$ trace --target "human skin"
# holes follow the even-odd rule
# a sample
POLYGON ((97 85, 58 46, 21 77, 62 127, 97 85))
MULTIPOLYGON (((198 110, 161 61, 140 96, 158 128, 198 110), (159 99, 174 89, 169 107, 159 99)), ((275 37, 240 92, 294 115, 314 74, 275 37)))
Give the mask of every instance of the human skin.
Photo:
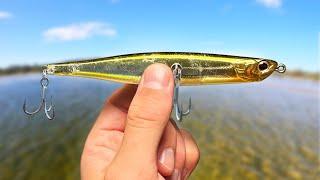
POLYGON ((126 85, 114 92, 112 96, 107 100, 89 134, 84 147, 81 159, 81 179, 86 180, 93 179, 97 180, 102 179, 182 179, 187 179, 197 165, 200 156, 198 147, 191 134, 184 130, 178 128, 170 118, 172 107, 173 90, 174 84, 172 72, 170 68, 162 64, 152 64, 145 71, 138 86, 134 85, 126 85))

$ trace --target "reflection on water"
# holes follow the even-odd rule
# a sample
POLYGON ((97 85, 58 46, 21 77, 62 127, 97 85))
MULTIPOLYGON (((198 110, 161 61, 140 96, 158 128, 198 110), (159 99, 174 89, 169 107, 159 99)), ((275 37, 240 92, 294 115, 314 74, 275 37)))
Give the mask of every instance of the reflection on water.
MULTIPOLYGON (((199 165, 191 178, 196 179, 210 179, 214 178, 223 179, 260 179, 264 177, 274 179, 284 178, 293 179, 313 179, 320 173, 318 156, 319 132, 319 84, 311 81, 272 78, 260 83, 256 83, 236 85, 225 85, 190 87, 182 88, 182 97, 192 96, 194 108, 191 115, 180 125, 192 132, 198 142, 202 154, 199 165)), ((103 81, 88 79, 60 77, 51 77, 49 94, 53 94, 56 107, 56 119, 52 121, 47 121, 44 115, 40 113, 30 119, 23 114, 21 107, 26 96, 30 105, 38 106, 40 93, 40 75, 25 75, 23 76, 0 77, 0 179, 78 179, 80 154, 87 134, 95 119, 105 99, 120 85, 103 81)))

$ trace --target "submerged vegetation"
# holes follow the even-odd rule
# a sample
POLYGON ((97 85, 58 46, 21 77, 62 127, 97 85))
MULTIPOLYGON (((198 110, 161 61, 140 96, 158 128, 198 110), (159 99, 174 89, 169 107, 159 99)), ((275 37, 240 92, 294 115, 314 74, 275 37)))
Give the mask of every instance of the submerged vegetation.
MULTIPOLYGON (((261 179, 265 178, 270 179, 315 179, 320 172, 318 155, 310 145, 300 140, 294 143, 291 138, 299 133, 295 130, 287 132, 292 137, 282 137, 274 131, 272 127, 267 127, 267 124, 260 122, 251 122, 244 115, 238 114, 234 114, 235 117, 228 121, 222 121, 222 119, 216 119, 217 122, 213 125, 193 120, 187 121, 184 126, 191 130, 199 145, 201 153, 201 160, 197 168, 192 177, 196 179, 261 179)), ((316 136, 316 132, 313 133, 314 142, 317 142, 316 136)), ((278 127, 284 130, 287 127, 278 127)))
MULTIPOLYGON (((192 175, 191 179, 313 179, 319 178, 320 168, 318 153, 319 134, 319 98, 317 94, 319 87, 319 82, 305 81, 274 77, 261 83, 241 85, 205 86, 182 88, 182 97, 192 96, 194 107, 192 113, 180 125, 192 133, 198 143, 201 153, 201 158, 198 166, 192 175)), ((106 97, 110 95, 119 85, 102 81, 77 78, 70 78, 52 77, 51 90, 55 101, 57 118, 53 121, 47 121, 44 115, 39 115, 29 118, 25 117, 21 109, 25 95, 31 100, 30 104, 36 104, 39 99, 39 76, 29 75, 25 77, 9 77, 1 79, 0 84, 0 97, 0 108, 4 111, 0 115, 0 179, 79 179, 79 165, 81 152, 87 135, 106 97)))

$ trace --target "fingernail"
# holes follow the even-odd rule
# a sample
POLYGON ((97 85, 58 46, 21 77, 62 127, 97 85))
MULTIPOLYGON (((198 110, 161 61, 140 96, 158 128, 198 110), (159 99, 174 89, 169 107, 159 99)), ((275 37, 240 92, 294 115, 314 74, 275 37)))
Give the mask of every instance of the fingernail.
POLYGON ((163 65, 155 64, 157 65, 152 65, 147 68, 144 73, 143 76, 142 82, 142 86, 147 87, 153 89, 163 89, 169 86, 169 76, 168 71, 163 65))
POLYGON ((171 176, 171 180, 180 180, 181 179, 181 175, 179 170, 177 169, 175 169, 171 176))
POLYGON ((161 154, 159 158, 159 162, 168 169, 171 170, 174 168, 174 153, 173 148, 165 148, 161 154))

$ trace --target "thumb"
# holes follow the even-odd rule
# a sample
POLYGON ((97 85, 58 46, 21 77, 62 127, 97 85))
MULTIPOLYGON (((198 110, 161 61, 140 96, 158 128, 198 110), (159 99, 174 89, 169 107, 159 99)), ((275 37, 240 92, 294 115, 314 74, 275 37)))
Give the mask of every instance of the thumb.
POLYGON ((161 64, 153 64, 146 69, 143 75, 135 95, 131 103, 128 113, 124 136, 122 144, 117 156, 121 156, 125 157, 128 164, 128 157, 132 163, 132 161, 139 163, 147 162, 150 167, 150 161, 156 162, 157 153, 157 149, 163 132, 171 114, 172 105, 173 89, 174 84, 173 81, 173 76, 171 70, 168 66, 161 64))

